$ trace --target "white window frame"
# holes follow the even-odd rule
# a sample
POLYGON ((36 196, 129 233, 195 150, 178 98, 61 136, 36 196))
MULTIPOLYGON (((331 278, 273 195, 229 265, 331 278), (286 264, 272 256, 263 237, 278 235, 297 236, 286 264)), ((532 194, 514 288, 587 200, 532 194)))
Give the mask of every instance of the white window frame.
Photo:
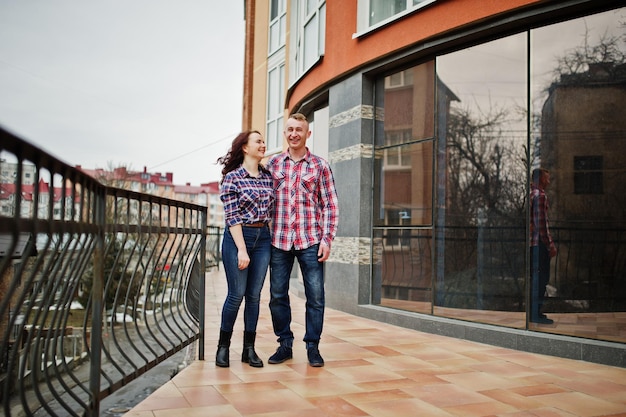
POLYGON ((268 31, 268 55, 271 55, 285 46, 286 42, 286 0, 270 0, 270 4, 269 17, 270 19, 268 31))
POLYGON ((281 61, 268 69, 266 109, 266 131, 265 135, 266 143, 266 153, 269 154, 282 150, 282 138, 284 110, 285 84, 285 62, 281 61))
POLYGON ((292 14, 292 23, 291 28, 292 38, 290 56, 295 57, 293 66, 290 66, 290 80, 292 84, 300 77, 304 74, 323 57, 325 50, 326 6, 326 0, 293 0, 291 12, 292 14))
POLYGON ((354 33, 352 38, 356 38, 376 29, 386 25, 391 22, 401 18, 418 10, 438 0, 404 0, 404 7, 399 10, 394 14, 375 23, 370 23, 370 19, 372 12, 372 3, 381 5, 382 6, 389 5, 393 0, 357 0, 357 26, 355 35, 354 33))

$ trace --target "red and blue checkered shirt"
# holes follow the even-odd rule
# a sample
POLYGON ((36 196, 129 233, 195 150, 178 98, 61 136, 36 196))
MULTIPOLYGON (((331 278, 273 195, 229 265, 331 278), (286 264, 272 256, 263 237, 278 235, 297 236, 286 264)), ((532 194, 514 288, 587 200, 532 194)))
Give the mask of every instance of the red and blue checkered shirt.
POLYGON ((231 227, 238 224, 246 224, 260 222, 270 222, 274 203, 273 184, 271 175, 266 171, 261 170, 258 178, 253 177, 241 166, 238 168, 229 172, 224 176, 220 185, 220 198, 224 205, 224 213, 226 226, 231 227))
POLYGON ((530 246, 538 246, 540 241, 548 248, 551 248, 554 244, 550 231, 549 225, 548 214, 549 205, 547 196, 544 190, 540 188, 535 184, 531 184, 530 201, 531 215, 530 234, 530 246))
POLYGON ((293 249, 300 250, 308 248, 318 243, 322 243, 330 247, 337 231, 338 209, 338 200, 332 172, 327 161, 322 158, 311 154, 307 147, 307 154, 303 159, 296 162, 290 159, 288 151, 272 156, 267 164, 267 168, 272 174, 274 180, 275 202, 275 208, 273 222, 272 245, 284 251, 293 249))

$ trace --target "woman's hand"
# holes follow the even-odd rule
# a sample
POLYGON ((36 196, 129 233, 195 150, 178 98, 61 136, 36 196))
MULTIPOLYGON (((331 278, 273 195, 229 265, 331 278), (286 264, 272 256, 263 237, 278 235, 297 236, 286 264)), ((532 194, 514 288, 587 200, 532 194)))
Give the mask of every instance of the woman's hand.
POLYGON ((238 252, 238 269, 242 270, 248 267, 249 263, 250 263, 250 259, 246 249, 239 249, 238 252))

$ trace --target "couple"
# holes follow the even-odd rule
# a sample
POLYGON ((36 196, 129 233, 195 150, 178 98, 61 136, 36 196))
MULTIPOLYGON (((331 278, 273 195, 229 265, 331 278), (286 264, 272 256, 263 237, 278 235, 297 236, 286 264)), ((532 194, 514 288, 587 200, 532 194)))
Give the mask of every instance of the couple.
POLYGON ((325 303, 323 262, 328 259, 337 228, 338 202, 331 169, 325 160, 310 153, 305 142, 310 136, 309 123, 303 114, 295 113, 288 118, 283 134, 288 144, 288 150, 270 158, 265 169, 260 163, 266 152, 265 141, 258 131, 243 132, 235 138, 228 153, 217 162, 224 165, 219 197, 223 201, 226 226, 222 248, 222 256, 228 287, 227 297, 223 306, 216 362, 219 367, 229 367, 229 348, 234 326, 241 303, 245 299, 242 361, 254 367, 263 367, 263 362, 255 352, 256 329, 260 310, 260 296, 269 264, 270 268, 270 308, 274 330, 280 345, 268 361, 272 365, 291 359, 294 336, 290 328, 291 314, 289 294, 289 281, 294 261, 297 257, 303 277, 306 299, 306 330, 304 338, 309 364, 315 368, 325 365, 318 348, 322 331, 325 303))

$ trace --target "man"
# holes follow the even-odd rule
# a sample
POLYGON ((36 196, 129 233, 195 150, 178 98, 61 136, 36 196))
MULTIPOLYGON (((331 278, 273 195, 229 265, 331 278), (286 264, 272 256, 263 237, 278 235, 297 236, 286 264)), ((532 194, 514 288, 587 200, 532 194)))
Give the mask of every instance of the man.
POLYGON ((550 184, 550 174, 548 170, 542 168, 538 168, 532 171, 532 180, 530 196, 530 211, 531 222, 530 226, 531 292, 531 322, 546 324, 552 324, 553 320, 549 319, 541 311, 545 295, 546 288, 550 277, 550 259, 558 253, 550 232, 548 217, 549 202, 545 191, 550 184))
POLYGON ((277 350, 267 361, 271 364, 279 364, 293 357, 292 351, 294 336, 290 328, 291 312, 289 293, 289 281, 295 258, 297 259, 303 277, 306 300, 305 321, 306 328, 304 337, 309 365, 315 367, 325 366, 318 347, 322 332, 325 304, 324 281, 324 262, 329 258, 332 242, 336 234, 338 214, 338 201, 333 177, 328 161, 312 154, 306 146, 306 141, 312 135, 306 117, 299 113, 289 116, 283 133, 288 145, 288 150, 269 159, 267 166, 274 179, 275 207, 273 218, 272 249, 270 265, 270 308, 274 330, 280 344, 277 350))

